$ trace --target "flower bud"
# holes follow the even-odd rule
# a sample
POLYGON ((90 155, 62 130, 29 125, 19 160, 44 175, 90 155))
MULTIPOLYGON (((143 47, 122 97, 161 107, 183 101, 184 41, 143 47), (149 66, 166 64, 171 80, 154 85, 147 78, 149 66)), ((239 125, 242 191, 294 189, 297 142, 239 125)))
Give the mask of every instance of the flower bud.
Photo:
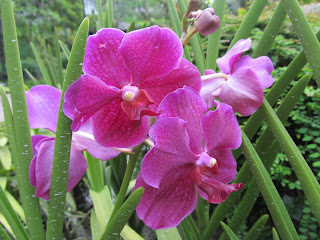
POLYGON ((200 5, 200 0, 189 0, 188 5, 188 7, 185 15, 188 16, 189 13, 193 11, 197 11, 199 9, 200 5))
POLYGON ((205 36, 207 36, 216 31, 220 26, 220 19, 218 16, 214 15, 213 16, 214 12, 213 8, 208 8, 206 9, 196 17, 194 24, 196 31, 205 36))

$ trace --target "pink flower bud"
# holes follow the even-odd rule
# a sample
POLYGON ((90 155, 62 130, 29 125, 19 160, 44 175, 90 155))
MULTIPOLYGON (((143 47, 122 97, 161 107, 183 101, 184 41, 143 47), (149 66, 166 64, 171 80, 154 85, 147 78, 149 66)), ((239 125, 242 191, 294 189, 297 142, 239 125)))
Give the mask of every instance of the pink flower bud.
POLYGON ((200 1, 198 0, 189 0, 188 6, 188 10, 186 11, 190 12, 192 11, 196 11, 198 10, 200 5, 200 1))
POLYGON ((196 17, 194 25, 196 30, 196 31, 205 36, 207 36, 216 31, 220 26, 220 20, 218 16, 214 15, 213 16, 214 12, 213 8, 207 8, 200 14, 196 17))

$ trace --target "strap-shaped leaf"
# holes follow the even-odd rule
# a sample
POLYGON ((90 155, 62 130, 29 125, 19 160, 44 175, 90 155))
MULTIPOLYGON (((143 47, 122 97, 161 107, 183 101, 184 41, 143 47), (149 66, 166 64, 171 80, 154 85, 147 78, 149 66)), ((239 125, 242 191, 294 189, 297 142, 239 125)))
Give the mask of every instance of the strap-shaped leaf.
MULTIPOLYGON (((320 187, 318 182, 310 168, 294 142, 279 119, 265 98, 261 107, 270 128, 277 140, 278 140, 281 147, 285 152, 292 167, 298 179, 301 183, 304 192, 306 196, 309 201, 314 214, 320 223, 320 205, 318 204, 320 200, 320 187)), ((280 232, 278 228, 279 234, 280 232)))
POLYGON ((68 172, 70 155, 71 141, 72 135, 71 126, 72 120, 65 116, 62 110, 64 94, 68 87, 82 75, 82 66, 89 27, 89 19, 85 17, 79 28, 74 41, 66 71, 65 80, 63 85, 60 103, 60 109, 58 118, 54 154, 50 191, 50 200, 48 210, 47 232, 46 235, 48 240, 53 238, 62 239, 63 224, 64 218, 64 211, 66 196, 66 190, 68 178, 68 172))
POLYGON ((112 28, 114 25, 114 20, 113 5, 113 0, 108 0, 106 6, 106 15, 107 25, 106 25, 108 28, 112 28))
POLYGON ((228 236, 230 240, 239 240, 235 234, 225 223, 221 221, 220 223, 224 231, 228 236))
POLYGON ((97 192, 99 192, 103 189, 104 185, 104 180, 103 171, 101 167, 101 161, 91 156, 89 152, 86 152, 85 154, 88 166, 87 172, 91 185, 92 189, 97 192))
POLYGON ((11 144, 15 144, 15 151, 18 157, 14 158, 15 171, 16 173, 18 184, 20 197, 27 219, 28 230, 32 239, 44 239, 44 234, 42 226, 42 219, 38 199, 34 197, 35 191, 29 182, 29 167, 33 154, 29 125, 23 77, 20 58, 19 50, 12 4, 10 0, 0 0, 2 27, 4 42, 8 80, 11 96, 15 139, 11 144))
POLYGON ((1 224, 0 225, 0 239, 7 240, 11 240, 11 239, 1 224))
POLYGON ((30 238, 24 228, 19 218, 10 204, 8 200, 1 187, 0 188, 0 209, 2 214, 4 215, 17 239, 26 239, 26 240, 30 239, 30 238))
POLYGON ((272 228, 272 232, 273 240, 280 240, 280 239, 277 232, 275 228, 272 228))
POLYGON ((96 5, 97 11, 98 15, 97 13, 98 18, 97 25, 96 24, 97 31, 100 29, 105 27, 105 25, 104 16, 102 11, 101 0, 96 0, 96 5))
POLYGON ((256 23, 268 0, 254 0, 249 10, 241 24, 237 32, 229 46, 228 50, 238 41, 245 38, 249 37, 252 29, 253 29, 256 23))
POLYGON ((66 45, 65 43, 60 40, 58 40, 58 42, 63 52, 67 59, 68 61, 70 56, 70 51, 66 45))
POLYGON ((160 240, 173 240, 171 239, 178 240, 182 240, 178 230, 176 227, 172 228, 163 230, 156 230, 157 239, 160 240))
POLYGON ((294 26, 297 34, 300 40, 311 68, 314 74, 318 87, 320 87, 320 69, 319 65, 320 59, 320 44, 312 29, 299 4, 297 0, 282 0, 282 2, 292 23, 294 26))
POLYGON ((253 147, 251 143, 243 131, 242 132, 242 149, 247 160, 248 164, 257 183, 262 194, 266 204, 272 217, 273 221, 277 227, 282 239, 299 239, 297 232, 283 203, 280 196, 271 179, 260 158, 253 147))
POLYGON ((262 231, 265 225, 269 218, 269 215, 266 214, 266 215, 261 216, 258 220, 252 227, 243 240, 254 240, 258 238, 262 231))
POLYGON ((120 233, 124 227, 134 211, 138 204, 144 192, 144 188, 139 188, 134 191, 124 203, 114 216, 110 221, 107 226, 100 240, 109 239, 116 239, 119 237, 120 233))
POLYGON ((57 62, 58 70, 58 76, 57 74, 58 81, 59 85, 60 83, 60 88, 62 87, 64 79, 63 78, 63 72, 62 61, 61 57, 59 44, 58 39, 58 35, 57 30, 55 27, 54 42, 55 54, 57 62))
POLYGON ((179 226, 181 230, 184 237, 184 239, 189 240, 195 240, 199 239, 199 231, 197 228, 191 215, 189 215, 181 222, 179 226))
POLYGON ((135 20, 132 20, 127 30, 127 34, 128 33, 134 30, 135 28, 135 20))

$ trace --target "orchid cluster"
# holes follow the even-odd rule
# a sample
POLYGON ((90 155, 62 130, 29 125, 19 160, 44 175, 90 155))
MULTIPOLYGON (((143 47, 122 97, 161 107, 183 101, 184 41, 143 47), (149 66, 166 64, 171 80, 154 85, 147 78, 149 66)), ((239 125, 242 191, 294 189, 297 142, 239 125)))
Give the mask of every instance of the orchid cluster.
MULTIPOLYGON (((144 156, 135 187, 144 187, 145 191, 136 210, 139 217, 152 229, 164 229, 176 226, 195 209, 199 196, 210 203, 218 204, 224 201, 230 193, 242 188, 242 183, 229 183, 234 180, 237 172, 237 165, 231 151, 241 146, 241 132, 234 110, 245 117, 255 112, 263 102, 263 89, 270 87, 274 81, 272 77, 273 65, 268 57, 253 58, 241 55, 251 47, 251 39, 244 39, 239 41, 222 57, 216 61, 221 70, 218 74, 208 68, 202 77, 195 65, 183 58, 183 45, 177 35, 169 29, 154 26, 128 33, 115 29, 102 29, 88 38, 83 65, 83 75, 68 88, 64 96, 63 110, 66 116, 73 120, 72 127, 73 135, 72 140, 67 191, 71 191, 81 179, 88 166, 82 152, 87 151, 94 157, 104 161, 114 158, 122 152, 141 144, 145 141, 151 145, 151 150, 144 156)), ((56 129, 61 91, 49 86, 35 86, 26 95, 31 128, 45 128, 54 133, 56 129)), ((36 196, 49 200, 51 173, 55 138, 35 134, 32 138, 34 154, 30 167, 30 183, 36 187, 36 196)), ((207 35, 219 28, 219 18, 213 15, 213 8, 196 13, 191 6, 187 18, 195 18, 194 30, 207 35), (204 18, 211 18, 210 31, 202 22, 204 18)), ((191 31, 183 41, 190 38, 195 31, 191 31)))

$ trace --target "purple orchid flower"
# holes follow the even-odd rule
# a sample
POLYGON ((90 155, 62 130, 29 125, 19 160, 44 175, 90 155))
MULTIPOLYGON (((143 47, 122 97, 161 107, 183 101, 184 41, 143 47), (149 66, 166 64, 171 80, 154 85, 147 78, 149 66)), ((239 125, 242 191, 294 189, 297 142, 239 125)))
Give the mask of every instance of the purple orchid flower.
MULTIPOLYGON (((26 94, 27 105, 30 124, 30 128, 45 128, 55 133, 57 122, 61 95, 61 91, 53 87, 45 85, 39 85, 31 88, 26 94)), ((89 121, 79 132, 73 133, 71 147, 67 191, 71 191, 81 179, 87 168, 87 164, 82 152, 88 150, 93 157, 103 160, 108 160, 117 156, 120 152, 114 149, 103 147, 95 142, 90 131, 89 121)), ((54 150, 55 138, 39 135, 34 135, 32 138, 34 157, 31 162, 29 170, 30 181, 32 185, 36 187, 35 195, 49 201, 49 193, 50 189, 52 165, 54 150)))
POLYGON ((206 114, 207 106, 204 100, 192 89, 187 86, 168 95, 158 107, 163 111, 158 120, 150 129, 149 135, 155 141, 155 145, 146 155, 143 160, 141 169, 135 188, 142 187, 146 189, 136 210, 139 217, 152 229, 162 229, 176 226, 195 209, 197 202, 197 191, 203 199, 211 203, 220 203, 226 199, 230 192, 236 191, 242 187, 242 183, 232 184, 227 184, 236 177, 236 162, 232 154, 231 150, 239 147, 241 143, 241 132, 232 108, 226 104, 216 102, 216 111, 210 111, 206 114))
POLYGON ((221 72, 217 74, 212 70, 206 70, 205 74, 202 78, 202 86, 200 95, 205 99, 209 108, 213 107, 215 98, 218 96, 222 103, 226 103, 232 106, 234 110, 244 116, 252 115, 261 105, 263 101, 263 89, 270 87, 273 83, 273 77, 270 75, 273 70, 273 64, 269 57, 264 56, 254 59, 247 55, 240 57, 244 51, 247 51, 251 46, 252 39, 241 39, 221 58, 217 59, 217 63, 221 70, 221 72))
POLYGON ((77 131, 88 119, 92 119, 93 135, 99 144, 109 147, 129 147, 137 145, 144 141, 149 129, 149 117, 161 114, 156 111, 160 103, 166 95, 180 87, 187 85, 199 92, 201 87, 201 77, 196 67, 182 57, 183 49, 177 35, 169 29, 154 26, 149 28, 126 33, 116 29, 102 29, 88 38, 83 67, 84 74, 74 83, 68 89, 65 95, 64 111, 67 116, 74 120, 72 127, 73 131, 77 131))

